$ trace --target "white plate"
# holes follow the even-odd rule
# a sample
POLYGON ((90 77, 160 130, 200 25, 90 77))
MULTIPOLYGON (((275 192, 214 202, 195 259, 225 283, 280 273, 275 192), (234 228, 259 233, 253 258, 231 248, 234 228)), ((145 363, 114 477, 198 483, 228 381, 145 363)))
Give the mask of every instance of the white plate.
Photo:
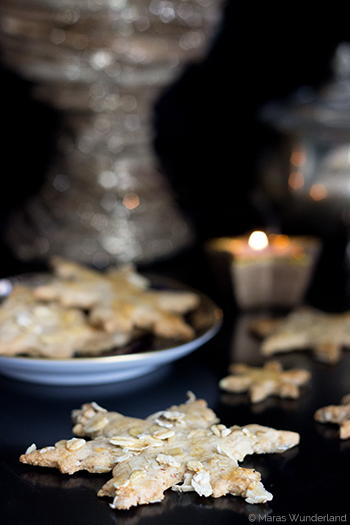
MULTIPOLYGON (((87 385, 118 382, 145 375, 162 366, 177 360, 192 352, 209 340, 219 331, 222 323, 222 311, 205 295, 197 292, 201 298, 201 303, 198 309, 188 317, 188 321, 196 331, 196 338, 183 344, 166 343, 152 339, 138 341, 141 351, 117 355, 84 358, 80 357, 65 359, 51 359, 24 357, 16 357, 0 356, 0 372, 5 375, 17 379, 33 383, 57 385, 87 385)), ((179 283, 158 277, 148 276, 157 287, 169 289, 186 290, 190 289, 179 283)), ((11 287, 11 280, 1 280, 0 285, 0 295, 7 295, 11 287)), ((130 352, 130 348, 125 347, 125 351, 130 352)))

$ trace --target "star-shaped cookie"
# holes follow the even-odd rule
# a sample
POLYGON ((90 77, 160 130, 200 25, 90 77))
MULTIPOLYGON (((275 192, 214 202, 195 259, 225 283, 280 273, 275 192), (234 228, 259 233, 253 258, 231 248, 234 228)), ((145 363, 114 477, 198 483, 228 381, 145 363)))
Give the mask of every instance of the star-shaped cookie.
POLYGON ((350 393, 341 399, 340 405, 331 405, 323 407, 317 410, 314 415, 315 420, 322 423, 331 423, 338 424, 340 428, 340 439, 346 439, 350 437, 350 393))
POLYGON ((265 356, 270 356, 279 352, 287 352, 295 350, 306 350, 311 349, 318 360, 332 364, 336 363, 341 359, 342 347, 350 347, 350 312, 338 313, 326 313, 310 307, 302 307, 292 312, 283 318, 273 319, 269 318, 265 319, 257 319, 251 325, 252 332, 262 337, 261 353, 265 356))
POLYGON ((111 508, 128 509, 133 506, 158 502, 164 498, 164 492, 170 488, 181 492, 194 491, 203 496, 216 498, 228 494, 244 497, 248 503, 261 503, 271 500, 273 496, 263 487, 259 472, 237 466, 247 454, 259 454, 284 451, 298 444, 299 434, 288 431, 280 431, 259 425, 234 426, 229 428, 219 423, 214 412, 208 408, 206 402, 191 395, 187 403, 158 412, 145 419, 126 418, 116 412, 108 412, 94 403, 84 405, 81 410, 73 411, 74 428, 79 436, 59 441, 54 445, 37 450, 33 444, 20 459, 23 463, 58 468, 64 473, 71 474, 81 469, 96 473, 112 471, 112 478, 99 490, 98 495, 112 498, 111 508), (89 441, 84 439, 90 435, 95 436, 89 441))
POLYGON ((96 354, 108 349, 126 344, 130 337, 128 333, 108 333, 90 325, 86 316, 81 310, 72 307, 66 308, 57 303, 48 304, 40 302, 36 297, 33 288, 19 284, 15 284, 11 292, 2 303, 0 309, 0 354, 12 356, 20 354, 48 358, 68 358, 73 356, 77 353, 96 354))
POLYGON ((297 369, 283 370, 281 363, 276 360, 272 360, 265 363, 263 367, 255 367, 240 363, 232 364, 229 368, 230 375, 222 379, 219 383, 220 388, 228 392, 235 393, 249 392, 251 402, 256 403, 260 402, 273 395, 283 398, 296 398, 300 396, 300 391, 299 387, 306 384, 310 379, 310 374, 307 370, 301 369, 297 369))
POLYGON ((55 278, 48 284, 37 288, 35 293, 40 300, 57 301, 66 306, 83 308, 89 311, 89 318, 91 323, 96 326, 102 327, 109 332, 117 331, 130 332, 135 328, 148 330, 162 337, 189 340, 194 337, 194 330, 185 320, 183 316, 188 312, 194 309, 200 302, 199 296, 194 292, 152 289, 148 280, 135 271, 132 266, 110 269, 105 272, 90 269, 74 262, 55 257, 51 260, 55 278))

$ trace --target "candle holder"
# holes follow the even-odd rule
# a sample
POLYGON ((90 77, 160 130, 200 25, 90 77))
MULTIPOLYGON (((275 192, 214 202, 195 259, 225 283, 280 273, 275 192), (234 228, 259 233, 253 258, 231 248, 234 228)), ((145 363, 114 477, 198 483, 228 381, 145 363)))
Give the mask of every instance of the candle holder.
POLYGON ((214 270, 220 281, 221 288, 227 290, 227 283, 231 282, 234 297, 238 307, 242 309, 269 308, 290 308, 301 304, 311 280, 321 247, 319 239, 313 237, 299 236, 288 237, 284 235, 271 234, 267 238, 267 245, 255 247, 249 244, 249 235, 237 237, 225 237, 213 239, 207 242, 205 248, 214 270))
POLYGON ((54 255, 60 255, 102 268, 109 264, 135 262, 144 263, 170 256, 193 242, 194 236, 191 225, 178 206, 164 175, 159 168, 154 146, 154 106, 163 91, 180 76, 186 64, 201 60, 206 54, 221 17, 221 0, 191 0, 170 2, 139 0, 14 0, 0 4, 1 23, 0 34, 1 60, 5 66, 33 84, 33 96, 56 108, 61 114, 61 123, 52 162, 41 189, 10 217, 4 236, 19 260, 47 259, 54 255))

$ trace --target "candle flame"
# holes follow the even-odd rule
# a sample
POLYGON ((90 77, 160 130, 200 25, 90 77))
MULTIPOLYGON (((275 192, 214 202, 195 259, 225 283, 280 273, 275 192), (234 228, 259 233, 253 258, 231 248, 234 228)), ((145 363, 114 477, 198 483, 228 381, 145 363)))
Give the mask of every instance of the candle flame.
POLYGON ((260 231, 254 231, 250 236, 248 242, 249 245, 252 249, 257 250, 262 250, 268 246, 268 238, 266 234, 264 232, 260 231))

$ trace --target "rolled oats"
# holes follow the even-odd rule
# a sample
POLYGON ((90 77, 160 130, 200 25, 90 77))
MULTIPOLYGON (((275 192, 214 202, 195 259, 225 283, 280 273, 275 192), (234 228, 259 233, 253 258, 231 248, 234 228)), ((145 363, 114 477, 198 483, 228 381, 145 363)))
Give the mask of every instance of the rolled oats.
POLYGON ((156 461, 161 465, 165 465, 177 467, 180 467, 181 464, 171 455, 169 454, 158 454, 156 457, 156 461))
MULTIPOLYGON (((273 496, 262 486, 260 474, 254 470, 238 466, 238 462, 243 460, 247 454, 261 454, 284 451, 296 445, 299 441, 299 436, 296 432, 280 431, 259 425, 235 426, 228 428, 224 425, 218 424, 217 418, 203 400, 190 399, 186 404, 163 411, 159 417, 164 421, 164 412, 168 420, 181 421, 179 426, 175 425, 170 431, 158 425, 159 435, 155 437, 147 432, 154 427, 154 416, 136 422, 133 418, 125 418, 117 413, 106 412, 102 414, 109 422, 97 437, 90 440, 75 438, 58 442, 59 446, 35 450, 33 446, 20 459, 23 463, 55 467, 68 474, 81 470, 97 473, 112 471, 112 476, 98 492, 99 496, 112 498, 111 508, 127 509, 134 505, 139 505, 161 501, 167 488, 182 492, 193 491, 204 497, 211 496, 215 498, 230 494, 244 497, 248 503, 259 503, 269 501, 273 496), (140 428, 143 432, 134 436, 130 435, 131 428, 140 428), (113 437, 109 433, 112 427, 114 431, 113 437), (102 435, 106 428, 106 436, 102 435)), ((85 404, 83 412, 73 411, 75 423, 90 408, 85 404)))
POLYGON ((83 439, 79 438, 73 438, 67 441, 66 442, 66 448, 69 450, 78 450, 83 447, 86 443, 87 442, 83 439))

